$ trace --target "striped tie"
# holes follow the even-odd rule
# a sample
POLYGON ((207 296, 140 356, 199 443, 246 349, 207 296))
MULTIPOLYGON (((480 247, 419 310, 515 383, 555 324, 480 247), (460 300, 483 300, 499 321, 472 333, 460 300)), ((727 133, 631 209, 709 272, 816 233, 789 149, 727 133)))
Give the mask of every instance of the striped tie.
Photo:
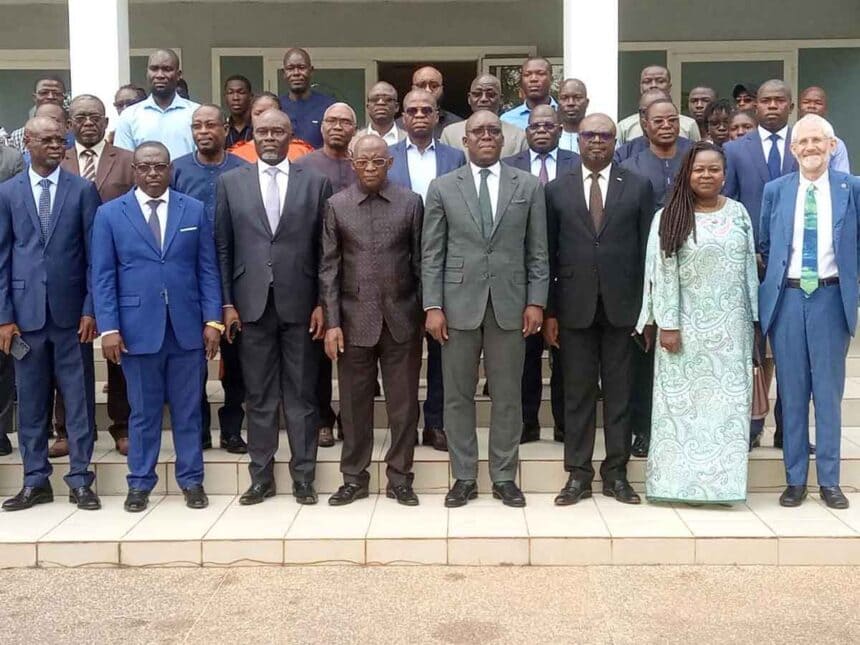
POLYGON ((85 157, 85 161, 81 177, 90 181, 95 182, 96 178, 95 159, 96 153, 91 149, 86 149, 81 152, 81 156, 85 157))
POLYGON ((817 249, 817 205, 815 195, 815 186, 810 184, 806 192, 804 207, 804 224, 800 286, 808 298, 817 288, 819 283, 817 249))
POLYGON ((45 178, 37 182, 41 188, 41 191, 37 205, 41 231, 41 238, 43 242, 47 240, 48 233, 50 228, 51 214, 51 208, 50 187, 52 183, 50 179, 45 178))

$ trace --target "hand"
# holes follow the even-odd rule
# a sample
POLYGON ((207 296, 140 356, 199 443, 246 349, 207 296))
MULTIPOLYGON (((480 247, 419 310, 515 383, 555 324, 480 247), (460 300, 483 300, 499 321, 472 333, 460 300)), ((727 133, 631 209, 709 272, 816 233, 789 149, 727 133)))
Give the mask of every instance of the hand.
POLYGON ((560 347, 559 340, 559 327, 557 318, 552 317, 550 318, 546 318, 543 323, 543 336, 546 343, 550 346, 558 349, 560 347))
POLYGON ((221 332, 217 329, 206 324, 204 327, 203 335, 205 347, 206 358, 211 359, 215 357, 219 349, 220 344, 221 332))
POLYGON ((425 329, 435 340, 442 344, 448 340, 448 334, 447 321, 445 315, 441 309, 431 309, 426 312, 425 329))
POLYGON ((314 308, 311 315, 309 331, 312 335, 313 340, 320 340, 324 338, 325 334, 325 328, 323 312, 321 305, 314 308))
POLYGON ((679 330, 670 330, 660 329, 660 343, 662 348, 671 353, 678 353, 681 349, 681 335, 679 330))
POLYGON ((337 360, 339 353, 344 353, 344 339, 341 327, 335 327, 326 330, 324 344, 325 348, 325 352, 329 359, 333 362, 337 360))
POLYGON ((109 361, 117 365, 121 364, 121 354, 127 351, 120 333, 112 333, 102 337, 101 345, 104 358, 109 361))
POLYGON ((20 331, 18 327, 15 323, 9 323, 7 324, 0 325, 0 349, 7 355, 10 353, 12 340, 15 335, 20 335, 20 331))
POLYGON ((541 307, 534 305, 527 305, 523 313, 523 327, 522 331, 524 337, 530 336, 540 332, 542 327, 543 317, 543 310, 541 307))
POLYGON ((650 352, 654 345, 656 333, 656 325, 651 324, 644 327, 642 335, 644 340, 645 348, 646 353, 650 352))
POLYGON ((80 320, 78 332, 80 343, 92 343, 97 334, 96 321, 92 316, 82 316, 80 320))
POLYGON ((236 331, 241 333, 242 325, 238 310, 232 306, 225 306, 222 313, 223 319, 223 323, 225 326, 225 332, 228 343, 232 344, 234 341, 230 334, 231 326, 235 323, 237 324, 236 331))

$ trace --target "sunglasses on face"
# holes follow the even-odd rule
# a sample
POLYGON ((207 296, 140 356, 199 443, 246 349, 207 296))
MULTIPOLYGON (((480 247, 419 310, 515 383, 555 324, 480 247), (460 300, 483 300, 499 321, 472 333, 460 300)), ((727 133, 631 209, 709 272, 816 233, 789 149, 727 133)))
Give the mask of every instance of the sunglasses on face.
POLYGON ((385 166, 387 162, 386 158, 375 157, 370 159, 363 158, 355 159, 353 162, 354 166, 360 169, 364 169, 370 166, 377 168, 381 168, 385 166))
POLYGON ((586 131, 580 131, 579 134, 580 139, 587 141, 595 139, 595 138, 602 142, 608 142, 612 141, 615 137, 614 133, 608 132, 586 131))
POLYGON ((423 107, 410 107, 405 109, 405 113, 410 116, 416 116, 420 114, 424 116, 430 116, 436 111, 435 108, 425 106, 423 107))
POLYGON ((553 122, 536 122, 528 125, 527 130, 531 132, 538 132, 542 130, 549 132, 553 131, 558 126, 553 122))
POLYGON ((169 163, 156 163, 152 164, 146 163, 137 163, 132 166, 137 172, 143 175, 146 175, 153 171, 154 171, 160 174, 168 171, 169 167, 169 163))

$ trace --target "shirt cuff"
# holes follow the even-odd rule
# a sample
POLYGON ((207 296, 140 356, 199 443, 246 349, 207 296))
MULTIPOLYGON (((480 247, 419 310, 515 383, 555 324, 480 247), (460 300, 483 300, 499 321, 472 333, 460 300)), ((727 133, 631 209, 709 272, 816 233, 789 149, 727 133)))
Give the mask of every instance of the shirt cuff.
POLYGON ((108 331, 104 331, 100 332, 100 337, 104 337, 108 335, 115 334, 119 333, 119 330, 106 330, 108 331))
POLYGON ((442 307, 440 306, 429 306, 431 307, 427 307, 423 310, 426 312, 432 310, 442 310, 442 307))

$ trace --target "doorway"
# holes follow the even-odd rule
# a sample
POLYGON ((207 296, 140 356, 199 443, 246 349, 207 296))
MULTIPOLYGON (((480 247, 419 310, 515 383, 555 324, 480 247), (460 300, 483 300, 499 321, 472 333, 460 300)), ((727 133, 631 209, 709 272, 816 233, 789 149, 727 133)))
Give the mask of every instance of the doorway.
POLYGON ((440 107, 445 109, 461 117, 465 118, 472 112, 468 105, 467 97, 470 86, 478 71, 478 60, 468 60, 466 61, 447 61, 427 62, 423 61, 403 62, 399 61, 395 62, 381 61, 377 63, 377 74, 378 80, 388 82, 396 88, 402 107, 402 100, 411 89, 411 82, 413 71, 425 65, 431 65, 440 71, 444 80, 444 93, 440 107))

